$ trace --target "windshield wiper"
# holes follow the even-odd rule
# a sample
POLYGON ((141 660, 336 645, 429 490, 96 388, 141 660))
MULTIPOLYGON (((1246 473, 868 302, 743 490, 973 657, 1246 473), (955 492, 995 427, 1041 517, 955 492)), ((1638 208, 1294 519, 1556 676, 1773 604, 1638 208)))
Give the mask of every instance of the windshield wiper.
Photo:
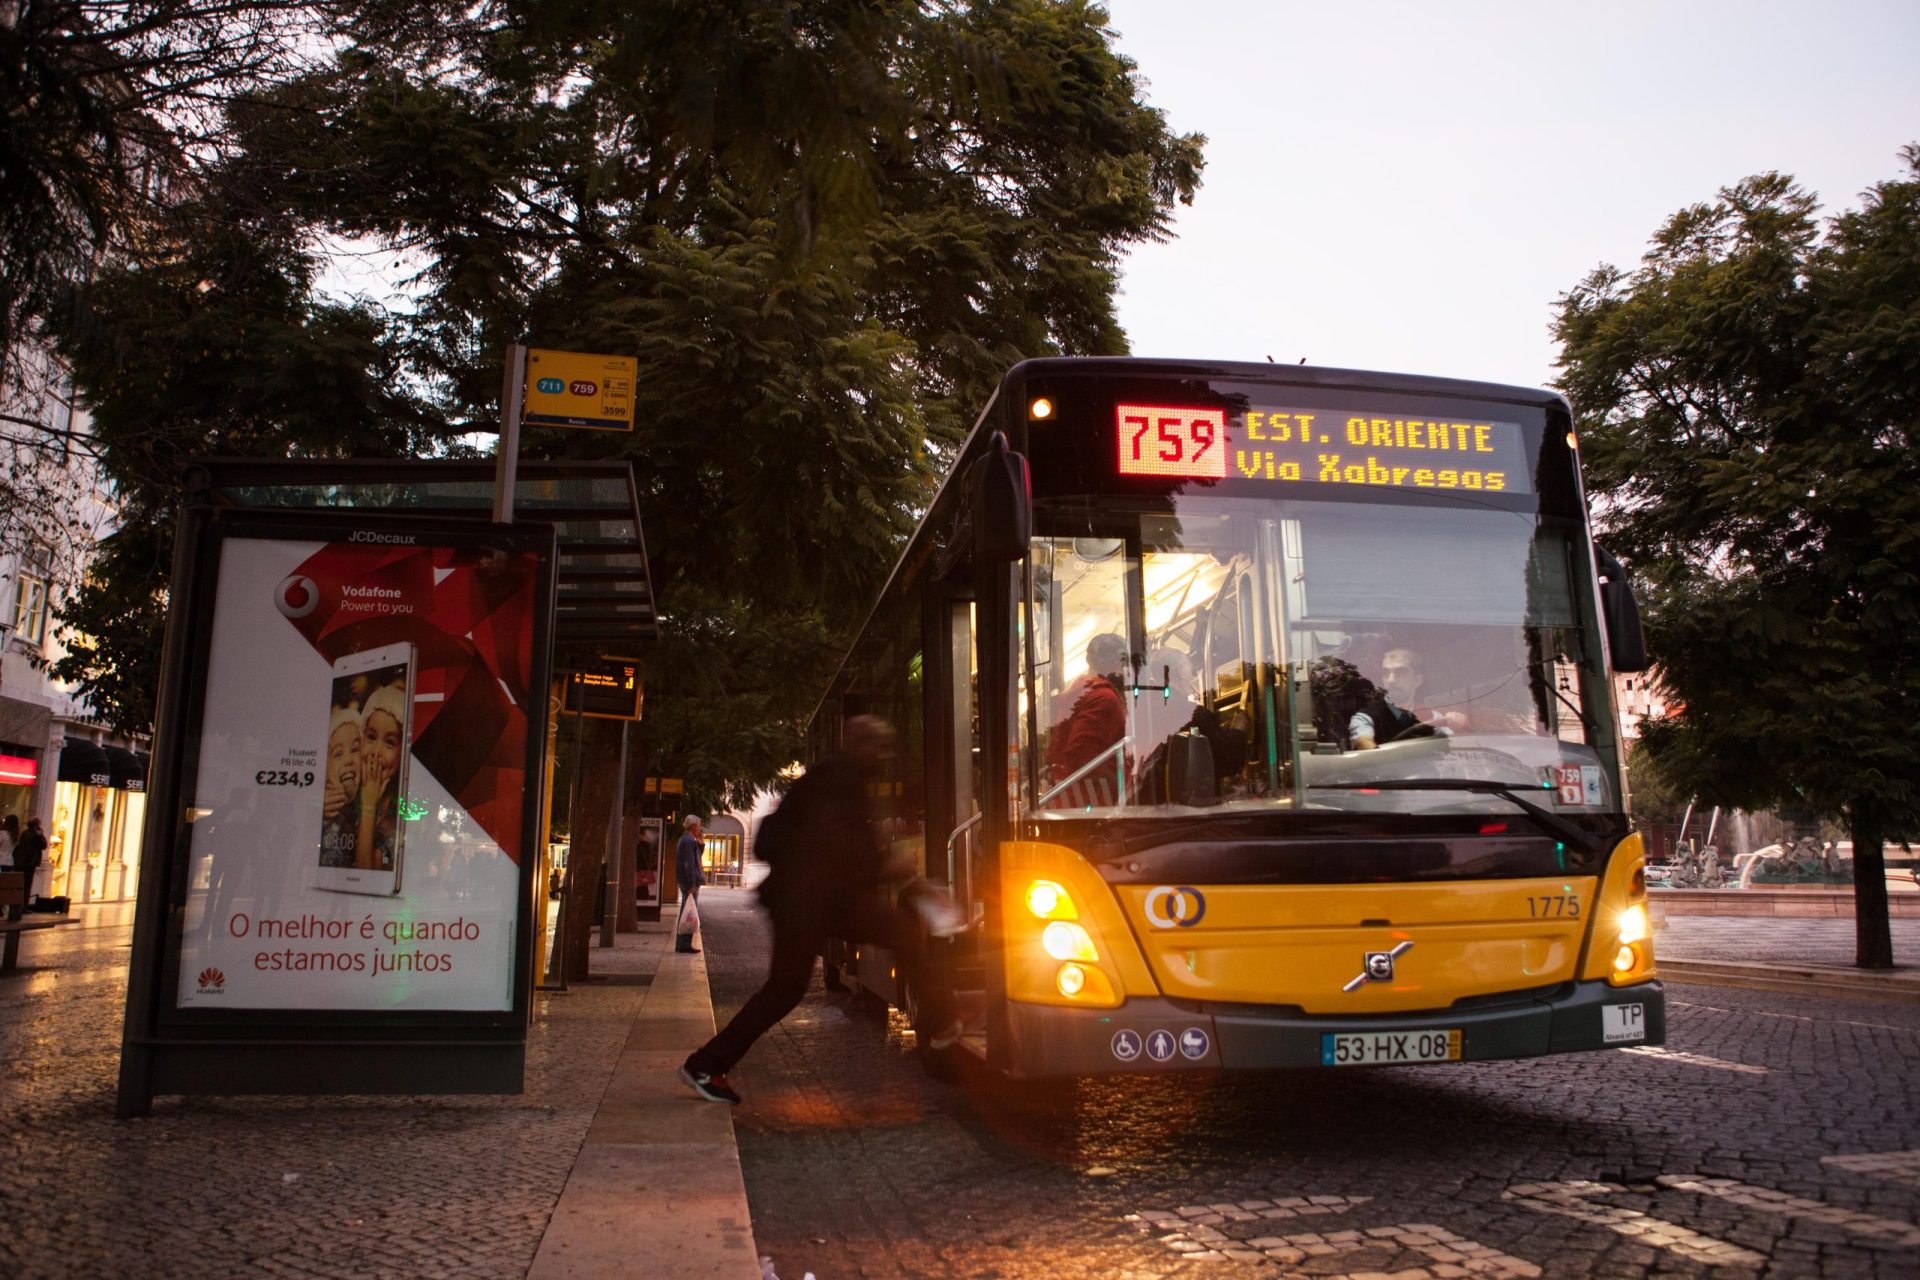
POLYGON ((1448 778, 1444 779, 1390 779, 1363 783, 1309 784, 1309 789, 1368 790, 1454 790, 1496 795, 1516 805, 1545 829, 1585 852, 1598 855, 1605 851, 1600 838, 1566 818, 1538 806, 1525 798, 1524 789, 1492 780, 1448 778))

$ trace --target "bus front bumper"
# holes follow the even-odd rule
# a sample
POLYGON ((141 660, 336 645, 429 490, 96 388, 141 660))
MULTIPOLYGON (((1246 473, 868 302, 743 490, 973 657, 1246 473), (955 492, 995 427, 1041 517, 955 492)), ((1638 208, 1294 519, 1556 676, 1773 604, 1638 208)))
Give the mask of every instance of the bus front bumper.
POLYGON ((1395 1065, 1394 1053, 1437 1048, 1457 1032, 1457 1062, 1535 1057, 1566 1052, 1664 1044, 1664 990, 1658 980, 1621 988, 1593 981, 1566 984, 1545 995, 1492 1006, 1351 1018, 1253 1006, 1200 1006, 1158 998, 1132 998, 1116 1010, 1087 1010, 1011 1002, 1008 1007, 1012 1073, 1021 1077, 1189 1070, 1244 1070, 1352 1065, 1344 1059, 1357 1042, 1333 1037, 1364 1037, 1363 1047, 1383 1054, 1375 1065, 1395 1065))

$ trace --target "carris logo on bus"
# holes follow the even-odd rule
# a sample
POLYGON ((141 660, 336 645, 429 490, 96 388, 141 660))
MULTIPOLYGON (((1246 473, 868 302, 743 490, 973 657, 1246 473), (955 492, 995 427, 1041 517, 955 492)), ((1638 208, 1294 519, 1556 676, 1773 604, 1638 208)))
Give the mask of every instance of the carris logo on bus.
POLYGON ((1157 886, 1147 894, 1144 904, 1144 912, 1149 923, 1158 928, 1194 927, 1205 914, 1206 906, 1204 895, 1197 889, 1190 886, 1157 886))
POLYGON ((1371 951, 1364 954, 1362 972, 1342 987, 1343 992, 1352 992, 1371 982, 1392 982, 1394 975, 1394 963, 1397 958, 1413 947, 1414 943, 1410 941, 1402 941, 1389 951, 1371 951))

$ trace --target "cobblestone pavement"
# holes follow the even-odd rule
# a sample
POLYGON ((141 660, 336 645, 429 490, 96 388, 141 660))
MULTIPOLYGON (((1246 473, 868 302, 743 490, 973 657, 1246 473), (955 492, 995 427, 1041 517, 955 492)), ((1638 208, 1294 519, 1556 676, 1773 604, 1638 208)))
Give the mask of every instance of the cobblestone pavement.
MULTIPOLYGON (((525 1276, 647 988, 609 983, 579 995, 541 996, 529 1041, 526 1094, 502 1098, 160 1099, 150 1117, 120 1122, 113 1115, 131 928, 63 926, 22 939, 22 972, 0 978, 0 1101, 10 1122, 0 1132, 0 1196, 9 1224, 0 1235, 0 1277, 525 1276)), ((623 952, 595 952, 597 969, 616 972, 623 952)))
MULTIPOLYGON (((971 1072, 944 1084, 920 1071, 898 1018, 882 1019, 816 984, 805 1003, 749 1053, 732 1077, 747 1099, 735 1119, 758 1247, 785 1280, 858 1277, 1363 1276, 1870 1278, 1912 1280, 1920 1263, 1920 1009, 1669 984, 1669 1045, 1518 1063, 1174 1078, 1129 1077, 1018 1087, 971 1072)), ((717 1019, 729 1017, 759 981, 768 938, 745 893, 711 892, 703 927, 717 1019)))

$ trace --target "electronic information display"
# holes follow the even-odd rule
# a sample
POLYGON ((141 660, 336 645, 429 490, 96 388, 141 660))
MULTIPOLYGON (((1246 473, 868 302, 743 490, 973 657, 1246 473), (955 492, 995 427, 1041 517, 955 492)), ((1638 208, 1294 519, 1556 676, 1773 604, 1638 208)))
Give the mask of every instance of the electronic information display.
POLYGON ((1533 489, 1523 432, 1518 423, 1436 415, 1428 419, 1397 414, 1275 406, 1231 413, 1219 408, 1120 404, 1115 412, 1118 473, 1128 475, 1210 480, 1229 478, 1414 489, 1528 493, 1533 489))

